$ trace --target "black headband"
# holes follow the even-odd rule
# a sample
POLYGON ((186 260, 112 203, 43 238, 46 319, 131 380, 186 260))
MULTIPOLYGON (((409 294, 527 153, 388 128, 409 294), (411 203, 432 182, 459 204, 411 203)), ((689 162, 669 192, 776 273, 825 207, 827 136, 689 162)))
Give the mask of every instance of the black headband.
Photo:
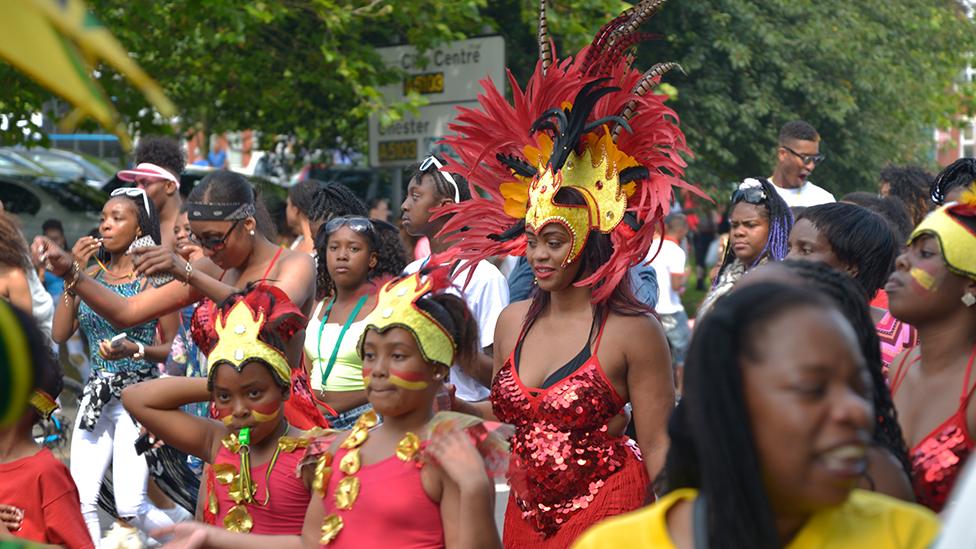
POLYGON ((216 204, 218 203, 199 203, 191 202, 187 204, 188 220, 211 221, 242 220, 251 217, 255 214, 255 208, 254 204, 246 203, 216 204))

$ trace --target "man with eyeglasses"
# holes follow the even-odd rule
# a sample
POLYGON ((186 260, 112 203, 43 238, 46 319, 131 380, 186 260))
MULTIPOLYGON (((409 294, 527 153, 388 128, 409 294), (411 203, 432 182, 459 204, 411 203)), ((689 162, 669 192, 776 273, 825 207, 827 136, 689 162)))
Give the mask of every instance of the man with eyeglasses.
MULTIPOLYGON (((451 368, 450 381, 456 388, 456 398, 470 402, 484 401, 488 397, 493 365, 491 355, 496 321, 500 313, 509 303, 509 293, 506 279, 496 267, 487 261, 481 261, 476 266, 468 282, 469 269, 455 270, 453 277, 457 294, 464 299, 478 323, 482 350, 474 364, 455 365, 451 368)), ((441 170, 443 163, 434 156, 429 156, 415 171, 409 182, 405 199, 401 206, 403 229, 412 236, 426 236, 430 241, 431 250, 435 254, 445 251, 448 247, 437 235, 448 218, 432 219, 440 207, 470 199, 470 191, 465 181, 460 177, 441 170)), ((403 273, 411 274, 425 267, 429 260, 429 256, 408 264, 403 273)))
POLYGON ((836 201, 831 193, 807 180, 816 167, 826 158, 820 151, 820 137, 814 127, 805 121, 796 120, 787 123, 781 128, 778 139, 777 163, 773 173, 769 180, 789 207, 807 207, 836 201))
POLYGON ((162 246, 176 248, 175 228, 182 204, 179 178, 185 167, 185 158, 178 142, 170 138, 149 136, 140 140, 135 152, 136 168, 121 171, 117 174, 119 179, 126 182, 134 183, 136 187, 144 190, 149 199, 154 204, 159 217, 162 246))

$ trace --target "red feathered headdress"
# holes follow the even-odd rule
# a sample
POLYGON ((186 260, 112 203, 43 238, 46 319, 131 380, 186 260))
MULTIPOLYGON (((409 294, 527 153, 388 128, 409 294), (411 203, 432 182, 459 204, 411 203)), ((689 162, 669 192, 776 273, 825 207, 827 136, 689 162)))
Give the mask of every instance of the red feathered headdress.
POLYGON ((526 225, 537 231, 551 222, 561 223, 574 240, 567 264, 580 257, 591 229, 610 235, 614 253, 609 260, 576 285, 593 287, 593 303, 607 301, 628 269, 643 260, 668 209, 674 185, 701 193, 680 179, 686 165, 679 153, 689 153, 675 113, 664 104, 666 97, 652 92, 664 73, 677 66, 673 63, 659 63, 643 74, 631 66, 632 58, 625 52, 648 35, 636 32, 638 27, 659 9, 664 0, 644 0, 603 27, 592 42, 574 58, 554 59, 553 46, 547 34, 544 0, 540 3, 540 61, 523 91, 509 71, 514 101, 510 104, 489 79, 482 82, 485 93, 479 96, 480 109, 459 108, 460 114, 450 127, 456 134, 443 140, 459 155, 460 162, 444 169, 465 176, 476 191, 471 200, 445 207, 439 215, 452 215, 441 233, 451 244, 453 257, 473 262, 495 255, 524 255, 526 225), (580 197, 567 203, 563 189, 571 189, 580 197))

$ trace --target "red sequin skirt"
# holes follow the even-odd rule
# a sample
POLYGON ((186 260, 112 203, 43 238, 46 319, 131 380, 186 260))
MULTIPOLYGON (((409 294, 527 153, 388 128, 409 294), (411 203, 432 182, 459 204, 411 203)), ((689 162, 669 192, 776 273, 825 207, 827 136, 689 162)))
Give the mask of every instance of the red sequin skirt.
POLYGON ((521 511, 514 499, 514 494, 510 494, 504 520, 503 537, 503 544, 506 549, 534 548, 567 548, 590 527, 604 519, 638 509, 644 505, 649 478, 644 462, 639 459, 631 451, 627 451, 624 466, 608 478, 587 508, 578 510, 559 529, 555 534, 547 538, 521 517, 521 511))

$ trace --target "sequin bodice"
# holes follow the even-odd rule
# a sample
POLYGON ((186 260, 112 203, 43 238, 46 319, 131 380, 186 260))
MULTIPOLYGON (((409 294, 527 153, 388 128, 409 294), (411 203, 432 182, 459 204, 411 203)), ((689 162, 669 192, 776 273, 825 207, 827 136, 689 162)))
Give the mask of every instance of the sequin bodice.
MULTIPOLYGON (((92 364, 92 371, 115 373, 126 371, 142 370, 152 366, 150 362, 128 358, 117 360, 105 360, 99 352, 99 343, 103 340, 110 340, 118 334, 124 331, 128 340, 141 343, 145 346, 151 346, 155 339, 157 320, 153 320, 124 330, 116 330, 110 322, 91 309, 86 302, 81 301, 78 310, 79 326, 86 340, 89 350, 89 358, 92 364)), ((142 291, 142 279, 116 285, 108 284, 101 279, 101 271, 96 277, 97 281, 110 290, 126 298, 134 296, 142 291)))
MULTIPOLYGON (((942 510, 954 485, 976 445, 969 431, 967 419, 967 408, 975 388, 969 388, 974 359, 976 359, 976 347, 973 348, 965 372, 963 386, 957 410, 940 425, 920 440, 910 452, 913 486, 917 502, 937 512, 942 510)), ((906 359, 915 353, 910 349, 899 363, 892 379, 891 388, 893 395, 899 390, 908 370, 919 361, 920 356, 906 366, 906 359)))
POLYGON ((926 437, 912 450, 911 455, 913 484, 917 502, 924 505, 937 512, 941 511, 947 500, 950 492, 974 447, 974 442, 968 432, 965 417, 965 409, 961 409, 926 437))
POLYGON ((624 464, 627 438, 609 434, 607 424, 625 404, 605 375, 595 353, 572 374, 543 390, 530 389, 523 384, 515 368, 513 354, 495 377, 489 397, 498 420, 515 425, 509 474, 513 494, 525 520, 537 530, 548 535, 553 533, 577 511, 587 507, 607 479, 624 464))

